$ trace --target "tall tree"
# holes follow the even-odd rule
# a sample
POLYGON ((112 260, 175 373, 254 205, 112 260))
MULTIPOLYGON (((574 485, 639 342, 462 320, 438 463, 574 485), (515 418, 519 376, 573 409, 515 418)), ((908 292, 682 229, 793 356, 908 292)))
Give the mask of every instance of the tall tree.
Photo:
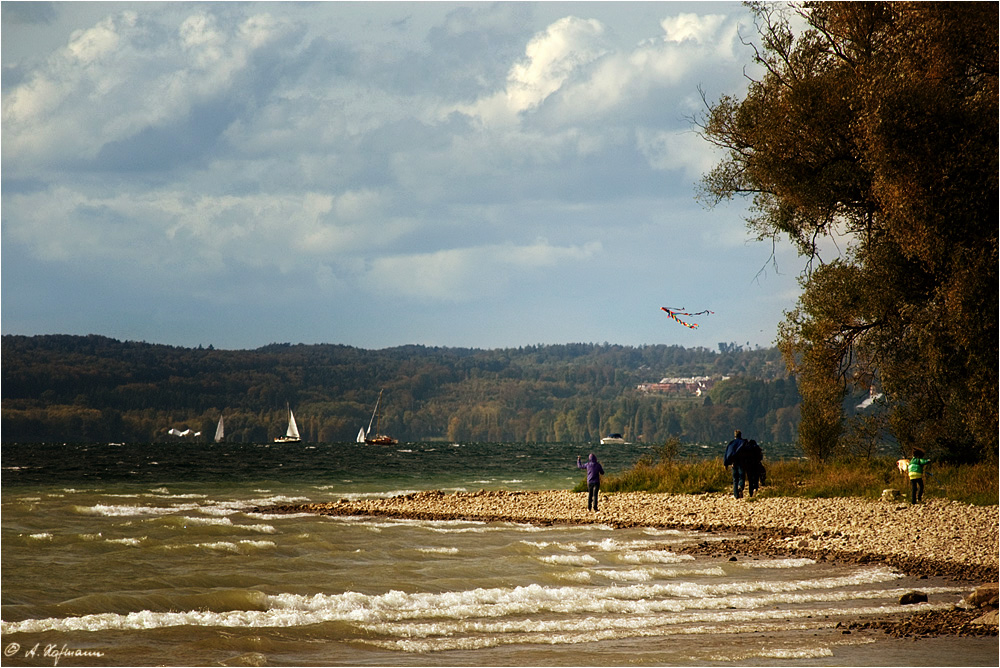
POLYGON ((750 3, 761 41, 754 54, 763 74, 751 81, 744 99, 728 96, 709 106, 702 127, 704 137, 726 150, 724 159, 703 179, 704 192, 713 203, 739 195, 753 199, 747 227, 761 240, 788 237, 806 258, 800 301, 780 328, 779 343, 790 367, 798 374, 802 403, 801 437, 820 457, 832 454, 831 444, 846 427, 839 403, 850 386, 879 385, 889 401, 888 424, 903 445, 919 443, 953 459, 983 458, 997 453, 997 221, 997 45, 998 5, 994 3, 880 2, 824 2, 789 5, 750 3), (823 241, 835 240, 836 258, 822 257, 823 241), (792 30, 793 12, 806 22, 805 30, 792 30))

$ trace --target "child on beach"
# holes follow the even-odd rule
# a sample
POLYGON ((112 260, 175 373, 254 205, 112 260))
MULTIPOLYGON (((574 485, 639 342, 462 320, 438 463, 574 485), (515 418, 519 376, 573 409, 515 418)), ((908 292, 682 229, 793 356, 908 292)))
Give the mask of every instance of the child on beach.
POLYGON ((913 448, 913 457, 909 460, 908 471, 911 487, 910 502, 915 504, 921 501, 924 488, 923 478, 924 468, 930 464, 930 460, 924 458, 924 451, 919 448, 913 448))

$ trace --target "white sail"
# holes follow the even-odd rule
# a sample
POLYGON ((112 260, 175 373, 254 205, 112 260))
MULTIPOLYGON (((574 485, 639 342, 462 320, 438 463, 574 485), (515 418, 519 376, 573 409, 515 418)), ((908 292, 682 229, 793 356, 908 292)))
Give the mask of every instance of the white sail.
POLYGON ((289 410, 289 422, 288 427, 286 433, 286 437, 297 439, 301 438, 299 434, 294 416, 291 410, 289 410))
POLYGON ((222 415, 220 417, 217 427, 214 439, 216 443, 224 441, 224 424, 222 415))
POLYGON ((357 443, 363 443, 365 442, 366 434, 364 427, 360 427, 358 435, 357 438, 357 443))

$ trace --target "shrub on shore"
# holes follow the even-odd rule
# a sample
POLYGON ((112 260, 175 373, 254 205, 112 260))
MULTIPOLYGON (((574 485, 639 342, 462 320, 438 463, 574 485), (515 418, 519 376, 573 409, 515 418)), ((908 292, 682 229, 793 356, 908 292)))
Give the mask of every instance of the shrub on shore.
MULTIPOLYGON (((765 461, 768 483, 759 490, 759 497, 789 496, 811 498, 852 497, 879 499, 884 489, 897 489, 905 499, 909 497, 909 478, 897 470, 896 459, 870 458, 820 462, 802 459, 765 461)), ((669 449, 662 451, 659 461, 646 456, 627 470, 607 475, 602 482, 602 491, 609 493, 632 491, 644 491, 656 493, 691 494, 731 491, 732 487, 732 473, 724 469, 721 458, 676 460, 671 456, 663 456, 669 449)), ((999 502, 997 465, 990 463, 959 465, 933 463, 925 477, 924 498, 945 498, 975 505, 993 505, 999 502)), ((575 486, 574 491, 586 491, 585 482, 575 486)))

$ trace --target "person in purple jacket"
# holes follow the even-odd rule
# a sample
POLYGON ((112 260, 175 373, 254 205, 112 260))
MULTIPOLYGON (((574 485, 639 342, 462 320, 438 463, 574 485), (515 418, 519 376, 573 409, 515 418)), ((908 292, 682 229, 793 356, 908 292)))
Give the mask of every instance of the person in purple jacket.
POLYGON ((592 510, 596 512, 598 509, 598 496, 600 485, 600 478, 605 472, 602 466, 598 461, 595 454, 591 453, 587 463, 583 464, 579 455, 577 459, 577 463, 578 469, 587 469, 588 499, 588 510, 592 510))

